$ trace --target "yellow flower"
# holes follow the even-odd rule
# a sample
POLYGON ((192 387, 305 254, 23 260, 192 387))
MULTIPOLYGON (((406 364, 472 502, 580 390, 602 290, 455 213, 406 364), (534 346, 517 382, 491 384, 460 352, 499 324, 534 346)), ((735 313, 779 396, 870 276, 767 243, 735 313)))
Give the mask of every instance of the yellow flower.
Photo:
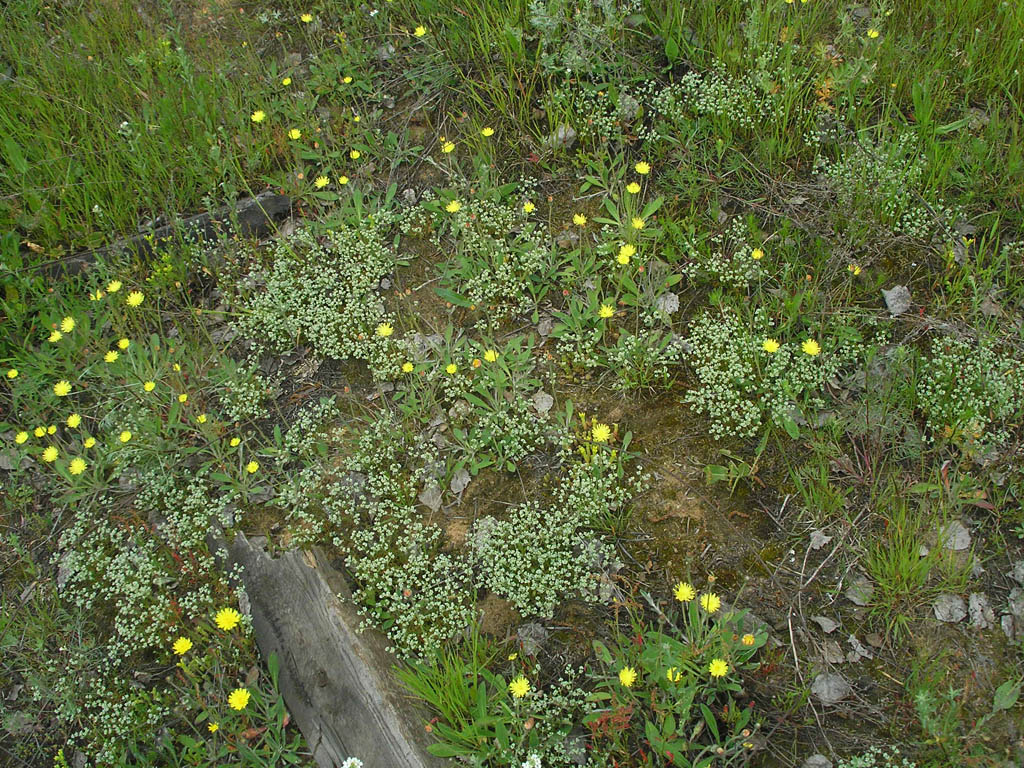
POLYGON ((83 446, 87 449, 91 448, 96 444, 96 439, 90 436, 83 441, 83 446))
POLYGON ((452 200, 446 205, 445 210, 450 213, 458 212, 461 208, 461 203, 456 200, 452 200))
POLYGON ((69 464, 69 473, 72 475, 78 475, 83 473, 87 466, 85 460, 80 457, 74 457, 69 464))
POLYGON ((751 253, 751 258, 754 260, 761 260, 764 256, 764 251, 760 248, 755 248, 751 253))
POLYGON ((117 346, 122 350, 126 350, 130 346, 131 342, 128 338, 123 338, 118 341, 117 346))
POLYGON ((300 16, 300 20, 304 23, 310 23, 314 20, 312 14, 308 13, 305 13, 300 16))
POLYGON ((330 182, 328 177, 322 175, 315 178, 314 184, 315 188, 319 189, 323 189, 324 187, 328 186, 330 182))
POLYGON ((229 631, 235 628, 239 623, 241 619, 241 615, 234 608, 223 608, 215 616, 214 620, 218 628, 225 631, 229 631))
POLYGON ((530 201, 526 201, 523 205, 523 211, 528 214, 533 212, 536 207, 534 203, 530 201))
POLYGON ((253 460, 246 464, 245 469, 247 473, 252 474, 256 473, 259 469, 260 466, 258 462, 253 460))
POLYGON ((636 252, 636 247, 632 244, 624 244, 619 250, 617 259, 618 263, 624 265, 629 263, 630 259, 636 252))
POLYGON ((402 372, 406 373, 410 373, 414 371, 414 366, 412 362, 406 361, 401 367, 402 372))
POLYGON ((54 425, 49 425, 47 428, 47 434, 52 435, 56 433, 57 429, 58 428, 54 425))
POLYGON ((72 317, 68 316, 62 319, 60 326, 60 328, 63 333, 68 333, 72 332, 75 326, 75 321, 72 317))
POLYGON ((776 340, 771 338, 767 338, 762 343, 762 349, 766 352, 773 354, 779 350, 780 346, 779 342, 776 340))
POLYGON ((219 729, 219 724, 215 722, 211 722, 207 725, 209 733, 216 733, 219 729))
POLYGON ((41 437, 45 436, 46 432, 46 428, 41 426, 34 429, 34 435, 37 437, 41 437))
POLYGON ((386 338, 393 334, 394 330, 392 326, 386 323, 382 323, 377 326, 375 331, 376 335, 382 337, 386 338))
POLYGON ((623 667, 618 674, 618 678, 621 685, 628 688, 634 684, 637 678, 637 673, 635 669, 631 667, 623 667))
POLYGON ((587 220, 586 216, 581 213, 576 213, 573 217, 573 223, 579 226, 583 226, 586 224, 587 220))
POLYGON ((417 26, 414 31, 414 35, 417 37, 422 37, 428 32, 424 26, 417 26))
POLYGON ((530 690, 530 683, 524 676, 520 676, 509 683, 508 688, 514 698, 522 698, 528 694, 530 690))
POLYGON ((8 379, 15 379, 19 374, 18 369, 12 368, 7 371, 6 375, 8 379))
POLYGON ((126 298, 126 304, 131 307, 137 307, 144 301, 144 294, 139 291, 131 291, 126 298))
POLYGON ((143 385, 144 391, 148 392, 152 392, 155 388, 156 385, 154 381, 148 379, 143 385))
POLYGON ((359 115, 354 115, 353 118, 353 122, 357 123, 360 122, 361 118, 359 115))
POLYGON ((458 369, 457 365, 455 363, 451 363, 446 366, 445 370, 448 374, 452 375, 456 373, 458 369))
POLYGON ((484 360, 491 363, 495 362, 498 358, 498 352, 493 349, 487 349, 484 353, 484 360))
POLYGON ((107 285, 105 290, 109 293, 115 293, 119 291, 122 286, 122 282, 118 280, 111 280, 107 285))
POLYGON ((183 403, 187 402, 188 396, 186 393, 183 393, 178 395, 178 399, 177 397, 179 403, 183 403))
POLYGON ((81 422, 81 418, 80 414, 76 413, 72 413, 67 417, 66 421, 66 425, 70 428, 77 428, 81 422))
POLYGON ((237 688, 228 696, 228 703, 231 708, 239 711, 245 709, 249 702, 252 695, 244 688, 237 688))
POLYGON ((119 357, 119 353, 115 350, 110 350, 105 353, 104 358, 105 363, 112 363, 116 361, 119 357))
POLYGON ((606 319, 611 318, 615 313, 613 308, 609 305, 605 304, 601 304, 598 311, 599 318, 606 319))
POLYGON ((97 290, 94 292, 90 292, 89 297, 90 301, 97 301, 103 298, 104 294, 103 290, 97 290))
POLYGON ((183 637, 179 637, 173 642, 172 649, 176 655, 181 656, 185 655, 193 646, 192 642, 189 638, 183 637))
POLYGON ((723 677, 728 673, 729 667, 725 660, 719 659, 713 659, 709 665, 709 672, 711 676, 716 678, 723 677))
POLYGON ((693 600, 696 595, 695 590, 692 585, 686 582, 678 582, 674 588, 674 595, 676 600, 680 602, 685 603, 693 600))
POLYGON ((120 442, 127 443, 132 437, 132 433, 128 430, 124 430, 120 433, 119 438, 120 442))
POLYGON ((26 442, 29 438, 29 433, 26 431, 19 431, 15 437, 15 442, 20 445, 26 442))
POLYGON ((680 681, 682 677, 680 670, 676 667, 670 667, 666 672, 666 678, 671 682, 676 683, 680 681))
POLYGON ((181 367, 179 363, 174 363, 172 367, 175 372, 179 372, 181 371, 181 367))
POLYGON ((288 135, 289 139, 293 140, 297 140, 301 138, 302 134, 300 130, 296 128, 289 129, 288 135))
POLYGON ((54 329, 49 336, 48 339, 49 342, 54 343, 60 341, 63 335, 59 330, 54 329))
POLYGON ((626 186, 626 190, 631 194, 638 194, 641 189, 640 184, 636 182, 632 182, 626 186))
POLYGON ((631 220, 631 225, 633 229, 640 230, 644 228, 645 222, 643 218, 637 217, 633 217, 631 220))
POLYGON ((455 144, 450 141, 444 141, 441 146, 441 151, 446 154, 451 153, 455 148, 455 144))
POLYGON ((485 127, 481 130, 481 134, 485 137, 491 137, 494 133, 494 128, 487 126, 489 127, 485 127))
POLYGON ((635 170, 638 174, 643 175, 647 175, 651 169, 650 165, 647 162, 641 161, 635 164, 635 170))
POLYGON ((361 155, 360 151, 356 149, 352 149, 349 153, 349 157, 353 160, 359 159, 361 155))
POLYGON ((232 438, 229 442, 230 447, 237 447, 240 443, 241 442, 240 438, 236 436, 232 438))
POLYGON ((341 81, 345 84, 349 84, 352 82, 353 78, 350 76, 345 76, 341 81))
POLYGON ((206 414, 201 414, 197 416, 197 421, 199 424, 203 424, 207 422, 208 418, 206 414))
POLYGON ((262 110, 256 110, 251 114, 250 118, 253 123, 262 123, 266 116, 266 113, 262 110))
POLYGON ((292 79, 290 77, 286 77, 282 79, 281 84, 284 86, 288 86, 292 83, 292 79))
POLYGON ((719 610, 721 603, 720 597, 713 593, 705 593, 700 596, 700 604, 703 609, 709 613, 714 613, 719 610))
POLYGON ((594 421, 591 432, 591 436, 594 442, 599 443, 607 443, 611 436, 611 430, 609 426, 605 424, 594 421))
POLYGON ((748 633, 743 635, 741 639, 741 643, 745 646, 753 646, 756 641, 755 635, 748 633))
POLYGON ((862 268, 856 264, 848 264, 848 270, 852 275, 857 276, 862 273, 862 268))
POLYGON ((821 348, 818 342, 812 339, 807 339, 802 343, 801 348, 804 353, 810 356, 816 356, 820 354, 821 348))
POLYGON ((60 380, 54 384, 53 389, 54 394, 59 397, 67 396, 71 390, 71 384, 66 380, 60 380))
POLYGON ((879 37, 879 30, 873 28, 869 28, 867 32, 867 38, 874 39, 879 37))
POLYGON ((59 454, 58 449, 54 446, 48 446, 41 455, 41 457, 44 462, 51 463, 57 459, 59 454))
POLYGON ((342 186, 347 185, 349 182, 349 178, 345 175, 343 175, 338 178, 338 184, 342 186))

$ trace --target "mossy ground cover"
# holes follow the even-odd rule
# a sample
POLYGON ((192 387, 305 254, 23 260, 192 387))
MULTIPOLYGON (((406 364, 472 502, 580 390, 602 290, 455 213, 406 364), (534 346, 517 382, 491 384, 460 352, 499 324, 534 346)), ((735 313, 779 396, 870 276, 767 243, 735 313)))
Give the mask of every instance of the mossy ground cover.
POLYGON ((1022 466, 1024 266, 1022 121, 1024 14, 1015 3, 653 2, 547 0, 473 3, 34 2, 8 3, 0 30, 0 244, 3 311, 0 458, 3 479, 0 746, 12 765, 309 765, 310 757, 277 689, 277 661, 257 656, 243 595, 209 552, 210 532, 264 534, 275 548, 326 546, 346 570, 368 627, 385 633, 400 663, 395 673, 431 710, 436 754, 476 766, 800 765, 816 752, 838 765, 1019 765, 1022 755, 1020 688, 1024 673, 1024 470, 1022 466), (61 272, 64 257, 268 189, 290 196, 294 214, 271 239, 170 243, 151 261, 112 252, 78 275, 61 272))

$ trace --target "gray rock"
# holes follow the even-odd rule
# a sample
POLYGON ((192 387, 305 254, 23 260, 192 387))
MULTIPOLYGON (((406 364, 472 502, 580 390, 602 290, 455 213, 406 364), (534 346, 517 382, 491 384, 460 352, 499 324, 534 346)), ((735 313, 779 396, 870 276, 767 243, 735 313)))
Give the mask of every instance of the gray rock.
POLYGON ((946 525, 940 530, 939 537, 939 541, 944 548, 951 550, 958 551, 967 549, 971 543, 971 537, 967 528, 958 520, 953 520, 946 525))
POLYGON ((1017 582, 1019 585, 1024 586, 1024 560, 1021 560, 1014 563, 1010 571, 1007 576, 1017 582))
POLYGON ((844 593, 847 598, 856 605, 861 606, 869 605, 873 595, 874 587, 873 583, 864 575, 860 575, 854 579, 844 593))
POLYGON ((845 663, 846 659, 841 647, 837 641, 829 639, 825 642, 822 648, 822 659, 825 663, 834 665, 845 663))
POLYGON ((980 629, 988 629, 992 627, 995 621, 994 612, 989 603, 987 597, 984 593, 970 593, 968 600, 968 611, 971 625, 980 629))
POLYGON ((532 397, 533 408, 542 416, 547 415, 554 403, 553 397, 542 390, 538 390, 532 397))
POLYGON ((967 615, 967 609, 964 600, 960 597, 953 594, 946 593, 938 596, 933 605, 933 611, 936 619, 943 622, 950 623, 956 623, 962 621, 967 615))
POLYGON ((853 691, 852 687, 845 677, 837 673, 825 673, 817 676, 811 686, 811 691, 823 704, 830 705, 838 703, 850 695, 853 691))
POLYGON ((1010 592, 1008 598, 1008 610, 1019 622, 1024 621, 1024 589, 1015 586, 1010 592))
POLYGON ((828 758, 821 754, 817 753, 808 757, 802 764, 802 768, 833 768, 833 763, 828 758))
POLYGON ((854 636, 856 635, 850 634, 848 640, 852 650, 847 655, 847 661, 851 663, 855 663, 859 661, 863 658, 872 659, 874 654, 854 636))
POLYGON ((453 475, 450 485, 450 489, 454 495, 458 495, 462 493, 468 485, 471 479, 470 474, 464 467, 460 467, 453 475))
POLYGON ((545 338, 550 335, 553 329, 554 321, 552 317, 544 317, 539 322, 537 328, 538 334, 545 338))
POLYGON ((810 547, 812 550, 816 550, 820 549, 831 541, 832 537, 825 534, 819 530, 815 530, 811 532, 810 539, 810 547))
POLYGON ((902 285, 898 285, 888 290, 883 289, 882 292, 886 305, 892 317, 897 316, 906 312, 911 308, 911 296, 908 288, 902 285))
POLYGON ((517 636, 521 644, 523 652, 529 656, 535 656, 538 652, 548 637, 549 633, 540 623, 534 622, 530 622, 520 626, 517 630, 517 636))
POLYGON ((826 635, 832 632, 840 626, 840 624, 832 619, 822 616, 814 616, 810 619, 817 624, 826 635))
POLYGON ((552 148, 569 148, 576 142, 577 136, 577 132, 569 125, 562 124, 556 127, 555 131, 545 139, 545 144, 552 148))
POLYGON ((661 312, 667 315, 671 315, 679 310, 680 303, 676 293, 668 292, 658 297, 656 304, 657 309, 661 312))
POLYGON ((441 490, 437 481, 432 479, 425 486, 418 496, 418 500, 433 512, 437 511, 441 508, 442 499, 441 490))

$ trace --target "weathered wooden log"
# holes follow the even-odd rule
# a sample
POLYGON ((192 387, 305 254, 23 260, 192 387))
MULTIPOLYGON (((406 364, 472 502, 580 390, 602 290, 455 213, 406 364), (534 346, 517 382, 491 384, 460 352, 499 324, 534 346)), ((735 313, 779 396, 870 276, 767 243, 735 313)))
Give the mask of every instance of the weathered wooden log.
POLYGON ((448 763, 427 753, 429 738, 422 726, 427 718, 421 707, 404 692, 389 672, 395 658, 385 650, 386 640, 380 633, 370 630, 358 633, 360 619, 352 603, 337 598, 351 595, 343 575, 331 566, 321 550, 291 551, 272 559, 263 548, 264 538, 237 534, 226 550, 229 561, 243 566, 242 579, 250 604, 255 639, 264 658, 276 652, 280 663, 280 688, 290 712, 322 768, 338 768, 347 757, 356 756, 369 768, 435 768, 448 763))
POLYGON ((214 240, 218 235, 234 233, 246 237, 260 237, 270 233, 276 221, 286 217, 291 209, 291 198, 267 190, 253 198, 248 198, 214 211, 193 216, 111 244, 101 248, 76 253, 38 266, 52 276, 57 276, 62 273, 77 274, 88 268, 99 258, 120 253, 133 253, 144 259, 152 259, 160 246, 182 238, 190 238, 204 242, 214 240))

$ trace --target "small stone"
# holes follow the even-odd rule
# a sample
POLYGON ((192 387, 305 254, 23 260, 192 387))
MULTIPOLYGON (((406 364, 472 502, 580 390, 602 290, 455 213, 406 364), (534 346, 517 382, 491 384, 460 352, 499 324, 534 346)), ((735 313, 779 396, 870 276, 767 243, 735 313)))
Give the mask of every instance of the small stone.
POLYGON ((547 415, 554 403, 553 397, 542 390, 538 390, 532 397, 532 402, 535 409, 541 416, 547 415))
POLYGON ((814 616, 810 619, 819 625, 819 626, 826 635, 832 632, 840 626, 840 624, 832 619, 822 616, 814 616))
POLYGON ((984 593, 970 593, 968 600, 968 611, 971 625, 982 630, 991 628, 994 624, 995 619, 994 612, 989 603, 987 597, 984 593))
POLYGON ((817 676, 811 686, 811 691, 823 704, 830 705, 840 702, 852 693, 852 687, 845 677, 836 673, 825 673, 817 676))
POLYGON ((938 596, 933 605, 933 611, 936 619, 943 622, 950 623, 957 623, 963 620, 967 615, 967 610, 966 605, 963 599, 956 595, 946 593, 938 596))
POLYGON ((1010 592, 1008 598, 1008 611, 1019 621, 1024 621, 1024 589, 1015 586, 1010 592))
POLYGON ((668 292, 658 297, 656 304, 657 309, 661 312, 667 315, 671 315, 678 311, 680 305, 678 295, 672 292, 668 292))
POLYGON ((897 316, 906 312, 911 308, 911 296, 908 288, 902 285, 898 285, 888 290, 883 289, 882 292, 886 305, 892 317, 897 316))
POLYGON ((550 335, 553 329, 554 321, 552 317, 544 317, 539 321, 537 328, 538 334, 545 338, 550 335))
POLYGON ((831 541, 832 537, 825 534, 819 530, 815 530, 811 532, 810 539, 810 547, 812 550, 816 550, 820 549, 831 541))
POLYGON ((953 520, 941 529, 939 536, 939 541, 944 548, 955 551, 967 549, 971 543, 971 537, 967 528, 958 520, 953 520))
POLYGON ((450 489, 454 495, 460 495, 468 485, 471 479, 470 474, 464 467, 460 467, 453 475, 450 485, 450 489))
POLYGON ((810 756, 802 763, 802 768, 833 768, 833 763, 826 757, 819 753, 810 756))
POLYGON ((829 639, 825 642, 822 649, 822 658, 825 663, 830 664, 838 664, 845 663, 846 659, 841 647, 837 641, 829 639))
POLYGON ((530 622, 520 626, 517 630, 517 635, 522 647, 523 653, 529 656, 535 656, 548 637, 549 633, 539 622, 530 622))
POLYGON ((847 655, 847 661, 854 663, 863 658, 872 659, 873 653, 857 639, 855 635, 851 634, 848 639, 852 649, 847 655))
POLYGON ((1010 571, 1007 576, 1017 582, 1019 585, 1024 586, 1024 560, 1021 560, 1014 563, 1010 571))
POLYGON ((884 644, 884 638, 878 633, 872 632, 874 633, 868 633, 865 637, 866 641, 871 645, 876 648, 881 648, 884 644))
POLYGON ((436 480, 430 480, 418 496, 418 500, 433 512, 440 510, 442 499, 441 494, 441 490, 436 480))
POLYGON ((870 580, 864 575, 860 575, 853 580, 850 585, 844 593, 848 599, 856 605, 861 606, 866 606, 870 603, 874 590, 874 586, 870 580))

